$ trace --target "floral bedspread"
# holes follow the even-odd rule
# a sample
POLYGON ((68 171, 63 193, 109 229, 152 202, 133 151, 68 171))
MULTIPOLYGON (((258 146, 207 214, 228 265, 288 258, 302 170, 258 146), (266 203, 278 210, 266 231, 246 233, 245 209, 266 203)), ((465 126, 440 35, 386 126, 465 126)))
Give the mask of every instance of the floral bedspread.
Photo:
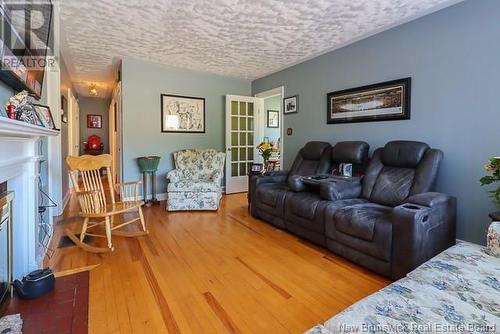
POLYGON ((326 322, 309 330, 307 334, 354 333, 500 333, 500 258, 488 255, 485 247, 465 242, 460 242, 417 268, 402 279, 349 307, 326 322))

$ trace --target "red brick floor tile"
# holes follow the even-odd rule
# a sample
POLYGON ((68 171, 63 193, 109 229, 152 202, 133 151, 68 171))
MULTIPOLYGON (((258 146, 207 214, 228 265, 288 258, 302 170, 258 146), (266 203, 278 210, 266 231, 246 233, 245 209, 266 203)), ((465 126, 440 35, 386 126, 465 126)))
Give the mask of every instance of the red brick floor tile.
POLYGON ((43 333, 74 334, 87 333, 88 329, 89 273, 86 272, 76 274, 57 278, 54 290, 39 298, 32 300, 23 300, 15 297, 8 302, 2 309, 2 315, 6 315, 20 313, 23 320, 23 334, 29 334, 34 333, 39 334, 43 333))

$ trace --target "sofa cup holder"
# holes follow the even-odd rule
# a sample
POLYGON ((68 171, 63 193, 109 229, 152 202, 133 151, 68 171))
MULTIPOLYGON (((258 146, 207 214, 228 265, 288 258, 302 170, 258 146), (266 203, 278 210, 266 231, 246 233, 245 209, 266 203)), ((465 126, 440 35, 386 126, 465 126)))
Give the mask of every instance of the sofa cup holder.
POLYGON ((423 208, 415 205, 407 204, 406 204, 402 206, 405 207, 403 208, 410 210, 417 211, 422 209, 423 208))

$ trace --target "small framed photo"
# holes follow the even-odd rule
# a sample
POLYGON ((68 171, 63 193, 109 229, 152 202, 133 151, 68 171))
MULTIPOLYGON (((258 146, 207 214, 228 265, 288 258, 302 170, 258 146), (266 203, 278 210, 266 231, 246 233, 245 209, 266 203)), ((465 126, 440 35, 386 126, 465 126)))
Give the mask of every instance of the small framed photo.
POLYGON ((33 107, 37 115, 41 122, 42 123, 40 124, 49 129, 56 129, 55 123, 53 119, 51 111, 49 106, 34 104, 33 107))
POLYGON ((267 110, 267 127, 270 128, 279 128, 279 111, 275 110, 267 110))
POLYGON ((284 114, 298 113, 298 95, 294 95, 283 99, 283 106, 284 114))
POLYGON ((251 167, 251 172, 254 173, 261 173, 263 168, 263 164, 261 163, 253 163, 251 167))
POLYGON ((102 115, 90 114, 88 115, 87 116, 87 128, 102 128, 102 115))

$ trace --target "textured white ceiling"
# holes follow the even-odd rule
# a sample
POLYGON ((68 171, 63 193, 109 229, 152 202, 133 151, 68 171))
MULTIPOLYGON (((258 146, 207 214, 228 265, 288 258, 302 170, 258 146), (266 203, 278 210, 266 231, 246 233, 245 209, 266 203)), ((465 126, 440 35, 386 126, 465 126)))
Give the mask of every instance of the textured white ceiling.
POLYGON ((121 57, 126 56, 189 69, 248 79, 254 79, 276 71, 383 30, 459 2, 459 0, 233 0, 135 0, 60 0, 63 37, 63 50, 73 78, 78 81, 109 81, 113 78, 112 65, 121 57))

